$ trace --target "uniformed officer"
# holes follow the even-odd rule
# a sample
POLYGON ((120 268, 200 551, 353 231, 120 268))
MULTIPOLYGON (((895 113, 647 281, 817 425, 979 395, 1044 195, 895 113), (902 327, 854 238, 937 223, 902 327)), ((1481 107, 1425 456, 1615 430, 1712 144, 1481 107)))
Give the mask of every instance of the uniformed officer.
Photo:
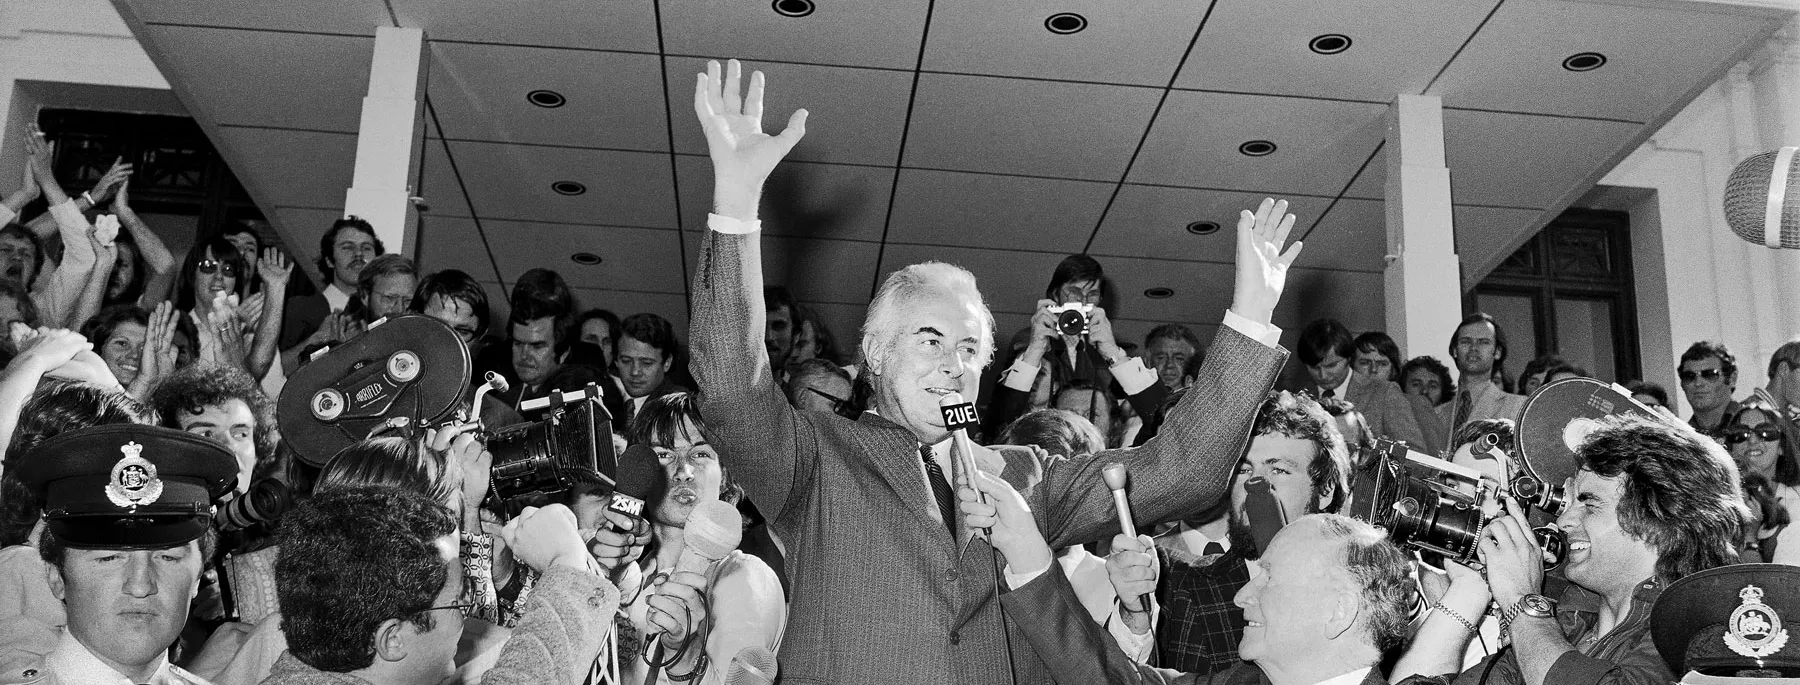
POLYGON ((41 442, 19 468, 19 477, 43 501, 46 526, 40 545, 52 590, 67 608, 68 624, 56 648, 38 664, 14 673, 0 674, 0 682, 124 685, 201 684, 205 681, 169 663, 167 653, 183 627, 215 539, 211 524, 214 502, 232 488, 238 469, 232 453, 214 441, 173 429, 131 424, 99 426, 67 432, 41 442))
POLYGON ((1653 642, 1673 673, 1686 673, 1680 683, 1699 685, 1735 683, 1800 683, 1800 641, 1790 640, 1790 621, 1800 620, 1800 566, 1759 563, 1724 566, 1695 573, 1671 584, 1658 599, 1651 614, 1653 642))

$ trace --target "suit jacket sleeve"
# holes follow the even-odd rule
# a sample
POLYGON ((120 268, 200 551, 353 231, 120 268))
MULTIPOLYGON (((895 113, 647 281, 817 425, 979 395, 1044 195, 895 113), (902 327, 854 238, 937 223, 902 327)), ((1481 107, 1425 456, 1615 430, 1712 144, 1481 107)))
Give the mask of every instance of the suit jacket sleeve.
POLYGON ((597 575, 557 565, 541 576, 534 587, 526 611, 503 648, 494 667, 483 676, 482 682, 495 685, 581 685, 587 677, 591 666, 600 655, 618 608, 620 598, 617 588, 597 575))
POLYGON ((1009 620, 1030 644, 1032 651, 1044 659, 1048 671, 1059 685, 1191 684, 1199 682, 1193 676, 1140 664, 1128 657, 1101 626, 1090 618, 1073 591, 1060 567, 1054 562, 1050 568, 1031 581, 1002 595, 1001 602, 1009 620))
POLYGON ((1383 425, 1376 428, 1378 433, 1384 433, 1390 438, 1406 442, 1423 449, 1428 447, 1427 439, 1413 412, 1412 405, 1398 385, 1390 381, 1381 381, 1378 385, 1376 400, 1382 404, 1383 425))
POLYGON ((720 459, 770 521, 779 521, 787 510, 803 473, 808 473, 817 454, 798 415, 777 386, 764 343, 766 319, 761 268, 760 233, 728 234, 707 230, 692 288, 691 340, 693 353, 690 368, 698 386, 701 409, 721 446, 720 459))
POLYGON ((1040 528, 1053 549, 1108 538, 1119 530, 1110 492, 1104 486, 1100 471, 1112 461, 1126 464, 1130 473, 1130 504, 1138 525, 1181 519, 1209 507, 1224 494, 1245 447, 1256 415, 1286 358, 1287 351, 1258 343, 1228 326, 1221 326, 1215 342, 1189 391, 1169 413, 1157 436, 1141 446, 1108 450, 1062 462, 1047 470, 1044 481, 1029 494, 1040 528))

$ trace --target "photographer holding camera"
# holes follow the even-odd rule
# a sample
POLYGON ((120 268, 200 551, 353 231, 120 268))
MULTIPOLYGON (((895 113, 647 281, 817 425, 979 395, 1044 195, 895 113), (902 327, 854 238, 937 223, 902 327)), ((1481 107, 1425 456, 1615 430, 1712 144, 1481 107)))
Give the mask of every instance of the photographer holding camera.
POLYGON ((1498 684, 1667 683, 1675 680, 1653 645, 1649 621, 1651 606, 1667 584, 1693 572, 1735 562, 1735 541, 1745 516, 1735 465, 1717 444, 1690 430, 1642 417, 1614 416, 1601 420, 1573 454, 1580 468, 1568 486, 1569 502, 1555 523, 1569 540, 1563 568, 1572 585, 1558 601, 1543 596, 1543 554, 1529 529, 1521 503, 1509 499, 1505 514, 1488 523, 1478 545, 1486 574, 1452 563, 1450 588, 1431 608, 1413 643, 1394 668, 1394 679, 1411 676, 1405 683, 1493 683, 1498 684), (1479 618, 1491 599, 1501 608, 1501 639, 1512 644, 1462 673, 1455 674, 1479 618))

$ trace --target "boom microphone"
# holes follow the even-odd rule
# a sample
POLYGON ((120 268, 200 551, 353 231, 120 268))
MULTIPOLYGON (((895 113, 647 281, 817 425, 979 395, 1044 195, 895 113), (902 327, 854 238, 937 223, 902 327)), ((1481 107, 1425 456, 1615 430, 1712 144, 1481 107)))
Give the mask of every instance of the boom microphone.
POLYGON ((1783 147, 1778 150, 1755 155, 1740 162, 1728 178, 1723 200, 1724 210, 1728 224, 1736 235, 1749 242, 1771 248, 1800 249, 1800 163, 1795 158, 1799 147, 1783 147))
POLYGON ((734 506, 723 501, 714 499, 700 502, 690 514, 685 526, 683 536, 684 546, 675 566, 675 572, 686 571, 704 575, 711 564, 723 558, 738 547, 742 539, 743 527, 742 517, 734 506))
MULTIPOLYGON (((940 398, 940 407, 945 426, 954 440, 955 464, 954 487, 967 487, 974 491, 981 502, 986 503, 986 495, 973 483, 975 468, 973 443, 968 430, 979 426, 979 417, 973 404, 965 401, 960 393, 950 392, 940 398)), ((983 529, 980 534, 985 538, 988 531, 983 529)))
MULTIPOLYGON (((1126 491, 1128 479, 1126 468, 1122 463, 1115 462, 1103 467, 1102 478, 1112 493, 1123 536, 1136 540, 1136 529, 1126 491)), ((1149 599, 1141 596, 1136 599, 1136 607, 1126 607, 1131 611, 1141 613, 1149 610, 1149 599)))
POLYGON ((742 649, 733 657, 725 679, 725 685, 772 685, 778 673, 778 665, 774 654, 769 650, 761 646, 753 645, 742 649))
POLYGON ((631 517, 635 522, 633 534, 643 529, 645 502, 659 500, 666 487, 666 476, 654 449, 644 444, 629 446, 619 459, 615 489, 607 503, 607 509, 631 517))

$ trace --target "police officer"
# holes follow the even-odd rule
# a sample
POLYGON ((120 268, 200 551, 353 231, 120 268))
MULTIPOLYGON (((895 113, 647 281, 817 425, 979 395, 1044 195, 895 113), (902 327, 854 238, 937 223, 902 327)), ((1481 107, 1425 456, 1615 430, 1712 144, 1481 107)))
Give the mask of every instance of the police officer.
POLYGON ((233 487, 238 468, 232 453, 216 442, 173 429, 125 423, 70 431, 41 442, 18 470, 19 477, 42 501, 47 526, 39 546, 52 591, 66 605, 68 624, 56 648, 38 664, 0 676, 0 683, 50 683, 93 685, 192 685, 206 682, 168 662, 167 653, 180 634, 215 540, 211 520, 215 501, 233 487))
POLYGON ((1790 640, 1791 622, 1800 620, 1800 566, 1758 563, 1725 566, 1694 573, 1669 585, 1657 600, 1651 616, 1653 642, 1673 673, 1685 674, 1680 683, 1698 685, 1737 683, 1794 683, 1800 676, 1800 640, 1790 640))

